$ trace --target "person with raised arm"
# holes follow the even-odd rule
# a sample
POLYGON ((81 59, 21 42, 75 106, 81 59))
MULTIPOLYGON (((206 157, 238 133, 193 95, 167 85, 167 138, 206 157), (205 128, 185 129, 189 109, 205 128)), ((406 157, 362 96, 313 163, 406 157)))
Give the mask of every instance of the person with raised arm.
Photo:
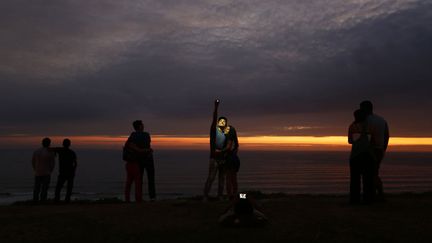
POLYGON ((216 175, 218 175, 218 188, 217 197, 219 200, 223 199, 223 193, 225 181, 226 171, 227 152, 236 147, 233 143, 234 138, 230 139, 228 135, 230 128, 227 123, 227 117, 218 117, 218 108, 221 100, 216 99, 214 103, 214 108, 213 117, 210 129, 210 155, 208 176, 205 183, 204 192, 204 201, 207 201, 208 199, 212 184, 215 179, 216 175))

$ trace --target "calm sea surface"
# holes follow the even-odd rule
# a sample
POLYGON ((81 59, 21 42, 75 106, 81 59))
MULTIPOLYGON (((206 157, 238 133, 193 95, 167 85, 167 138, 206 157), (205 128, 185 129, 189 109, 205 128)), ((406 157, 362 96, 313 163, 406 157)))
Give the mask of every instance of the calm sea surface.
MULTIPOLYGON (((266 193, 275 192, 281 192, 295 194, 303 193, 318 194, 344 194, 348 192, 349 173, 348 152, 320 152, 266 151, 243 151, 239 154, 241 159, 241 167, 238 176, 240 190, 258 190, 266 193)), ((156 182, 158 198, 172 198, 186 196, 201 195, 208 171, 208 151, 195 151, 185 150, 179 151, 161 150, 155 152, 156 182)), ((121 151, 107 150, 76 150, 79 159, 73 198, 78 199, 95 199, 105 197, 116 197, 123 198, 122 194, 125 178, 124 163, 121 159, 121 151)), ((432 191, 432 153, 416 153, 395 152, 387 154, 382 166, 381 173, 386 191, 390 193, 405 192, 419 192, 432 191)), ((19 200, 27 200, 32 198, 33 176, 31 166, 32 150, 0 150, 0 204, 8 203, 19 200)), ((50 188, 50 196, 52 196, 58 172, 56 167, 52 177, 50 188)), ((215 195, 216 183, 214 183, 213 193, 215 195)))

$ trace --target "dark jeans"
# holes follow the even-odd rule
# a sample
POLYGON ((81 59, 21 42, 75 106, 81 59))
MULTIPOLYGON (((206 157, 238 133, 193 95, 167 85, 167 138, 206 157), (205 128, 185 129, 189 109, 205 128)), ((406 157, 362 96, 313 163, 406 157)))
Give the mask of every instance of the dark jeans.
POLYGON ((45 201, 47 200, 47 196, 50 180, 50 175, 45 175, 47 176, 35 176, 34 190, 33 193, 33 201, 35 202, 39 201, 39 198, 41 201, 45 201))
POLYGON ((226 182, 227 194, 228 196, 231 200, 234 199, 238 192, 238 191, 237 172, 235 170, 229 169, 227 170, 226 171, 226 182))
POLYGON ((362 154, 350 159, 350 203, 356 203, 360 202, 361 198, 361 183, 363 186, 363 198, 364 202, 369 203, 374 201, 375 195, 375 181, 376 165, 376 161, 372 155, 368 154, 362 154))
POLYGON ((383 199, 384 195, 383 187, 383 183, 379 175, 379 173, 380 165, 384 156, 384 153, 385 151, 381 149, 375 149, 374 154, 375 152, 375 156, 377 159, 377 161, 375 173, 375 185, 378 198, 383 199))
POLYGON ((206 180, 204 188, 204 197, 206 197, 207 198, 211 190, 212 185, 214 180, 215 180, 217 173, 218 175, 218 191, 217 195, 219 198, 223 196, 224 187, 226 174, 225 164, 226 160, 220 159, 210 158, 209 163, 209 168, 207 180, 206 180))
POLYGON ((57 203, 60 199, 60 193, 62 189, 65 182, 67 182, 67 189, 65 199, 66 202, 69 202, 72 194, 73 185, 74 181, 74 175, 65 175, 59 174, 57 181, 55 193, 55 200, 57 203))
POLYGON ((149 161, 144 161, 139 163, 140 167, 140 171, 143 179, 141 180, 144 181, 144 170, 146 170, 148 182, 148 191, 150 199, 154 199, 156 198, 155 181, 155 171, 154 164, 153 160, 149 161))

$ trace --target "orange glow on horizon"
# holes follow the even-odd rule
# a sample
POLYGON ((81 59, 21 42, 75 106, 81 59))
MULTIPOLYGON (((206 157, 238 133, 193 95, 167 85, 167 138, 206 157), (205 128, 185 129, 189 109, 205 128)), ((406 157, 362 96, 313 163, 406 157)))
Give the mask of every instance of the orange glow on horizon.
MULTIPOLYGON (((346 136, 324 136, 320 137, 308 136, 246 136, 244 137, 239 137, 239 141, 241 149, 250 150, 256 149, 283 150, 285 149, 310 150, 334 149, 339 150, 348 150, 350 146, 347 142, 346 136)), ((152 137, 152 146, 157 149, 159 148, 184 149, 208 149, 209 145, 209 137, 182 137, 158 135, 152 137)), ((74 146, 81 147, 117 148, 122 146, 127 138, 127 136, 69 136, 74 146)), ((389 144, 390 149, 399 150, 408 150, 411 148, 422 151, 432 151, 432 138, 406 137, 392 137, 389 144)), ((7 137, 0 137, 0 144, 3 146, 21 146, 25 145, 38 146, 42 138, 33 136, 9 136, 7 137)), ((52 146, 60 146, 64 137, 56 136, 52 136, 52 146)))

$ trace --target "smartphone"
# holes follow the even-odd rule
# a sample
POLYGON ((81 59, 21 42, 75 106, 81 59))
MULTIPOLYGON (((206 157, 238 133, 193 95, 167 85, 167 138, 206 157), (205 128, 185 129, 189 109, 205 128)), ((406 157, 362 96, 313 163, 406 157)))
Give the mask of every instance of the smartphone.
POLYGON ((247 194, 245 193, 240 193, 239 195, 240 199, 247 199, 247 194))

